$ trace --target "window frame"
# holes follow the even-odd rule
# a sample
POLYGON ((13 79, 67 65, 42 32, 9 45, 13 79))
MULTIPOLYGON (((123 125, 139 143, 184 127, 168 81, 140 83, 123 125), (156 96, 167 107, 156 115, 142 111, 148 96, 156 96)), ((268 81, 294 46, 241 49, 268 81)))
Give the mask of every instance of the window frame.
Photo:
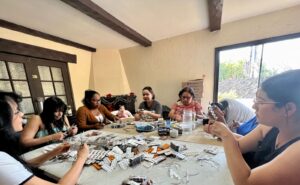
MULTIPOLYGON (((43 94, 38 94, 37 91, 33 91, 32 89, 38 88, 32 83, 33 79, 29 74, 34 74, 33 72, 34 68, 30 67, 32 63, 42 63, 47 66, 53 67, 60 66, 64 66, 64 72, 62 71, 67 99, 68 103, 67 104, 71 105, 73 109, 73 112, 75 112, 75 107, 74 98, 70 76, 69 68, 68 63, 76 63, 77 61, 76 55, 71 54, 40 47, 22 43, 4 39, 0 38, 0 60, 6 61, 6 68, 7 66, 7 62, 23 63, 24 65, 25 71, 34 108, 35 113, 39 112, 38 111, 36 106, 33 97, 43 97, 43 94)), ((12 86, 12 90, 15 92, 13 85, 12 86)), ((44 90, 40 89, 42 93, 44 90)), ((12 83, 11 79, 8 80, 12 83)), ((37 74, 39 73, 35 72, 37 74)))
POLYGON ((222 51, 231 49, 235 49, 243 47, 251 47, 251 46, 270 43, 280 41, 297 38, 300 38, 300 32, 298 33, 296 33, 278 36, 268 38, 252 41, 235 44, 224 46, 219 47, 215 48, 214 65, 214 78, 213 83, 214 81, 213 90, 213 102, 218 102, 218 92, 219 76, 219 72, 220 62, 219 53, 222 51))

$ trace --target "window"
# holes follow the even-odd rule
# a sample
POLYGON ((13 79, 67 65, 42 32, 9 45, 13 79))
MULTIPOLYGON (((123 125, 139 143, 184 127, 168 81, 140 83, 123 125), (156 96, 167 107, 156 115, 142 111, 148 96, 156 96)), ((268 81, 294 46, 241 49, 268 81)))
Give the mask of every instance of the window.
POLYGON ((30 45, 0 38, 0 90, 15 92, 21 95, 23 99, 20 106, 21 111, 28 115, 29 114, 36 114, 41 112, 44 99, 51 96, 57 96, 63 100, 67 105, 71 105, 71 107, 75 108, 73 98, 68 68, 68 62, 76 63, 76 55, 66 53, 30 45))
POLYGON ((262 81, 271 76, 292 69, 300 69, 300 33, 288 36, 284 36, 271 39, 262 40, 249 43, 241 44, 219 48, 216 49, 215 78, 214 101, 217 101, 226 98, 236 99, 250 107, 251 107, 257 89, 262 81))

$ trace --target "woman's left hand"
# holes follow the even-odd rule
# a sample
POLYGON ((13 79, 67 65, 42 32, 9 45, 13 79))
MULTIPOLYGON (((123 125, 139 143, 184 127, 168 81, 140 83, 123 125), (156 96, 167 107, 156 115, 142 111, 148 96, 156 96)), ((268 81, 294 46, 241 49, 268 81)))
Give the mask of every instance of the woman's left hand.
POLYGON ((209 119, 209 124, 204 125, 204 131, 211 134, 216 136, 222 139, 223 140, 230 135, 232 135, 232 133, 227 126, 223 123, 218 121, 210 120, 209 119))
POLYGON ((69 135, 72 136, 76 135, 78 131, 78 128, 75 124, 73 127, 72 125, 68 132, 69 135))
POLYGON ((64 143, 60 145, 54 149, 54 150, 56 154, 57 155, 67 152, 70 148, 70 144, 68 143, 64 143))

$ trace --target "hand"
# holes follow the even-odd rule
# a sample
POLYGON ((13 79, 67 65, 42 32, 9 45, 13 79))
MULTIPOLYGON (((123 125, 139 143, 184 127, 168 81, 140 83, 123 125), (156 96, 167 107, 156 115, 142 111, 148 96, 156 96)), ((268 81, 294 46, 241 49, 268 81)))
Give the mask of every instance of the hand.
MULTIPOLYGON (((224 113, 219 107, 215 106, 213 110, 217 118, 217 122, 218 121, 222 122, 226 124, 225 115, 224 113)), ((211 117, 212 117, 211 113, 209 111, 208 116, 211 117)))
POLYGON ((78 131, 78 127, 75 125, 71 126, 71 127, 68 131, 68 135, 72 136, 76 135, 78 131))
POLYGON ((116 121, 120 120, 120 118, 116 116, 114 118, 114 122, 118 122, 116 121))
POLYGON ((223 123, 218 121, 210 120, 209 119, 209 124, 205 125, 204 126, 204 131, 211 134, 216 136, 222 139, 223 141, 227 136, 232 135, 232 133, 227 126, 223 123))
POLYGON ((70 149, 70 144, 68 143, 64 143, 60 145, 54 149, 52 150, 55 151, 56 155, 59 155, 66 152, 70 149))
POLYGON ((179 115, 175 115, 175 120, 179 122, 183 121, 182 120, 182 116, 179 115))
POLYGON ((229 125, 228 125, 230 130, 233 131, 237 129, 239 126, 240 128, 240 123, 235 121, 234 119, 231 125, 230 123, 229 125))
POLYGON ((105 124, 103 123, 98 123, 95 125, 95 129, 103 129, 105 124))
POLYGON ((81 146, 77 153, 77 159, 81 159, 86 160, 88 158, 89 152, 89 148, 87 144, 86 143, 82 145, 81 146))
POLYGON ((62 141, 64 138, 64 134, 61 132, 59 132, 51 135, 52 137, 52 141, 62 141))
POLYGON ((147 115, 148 115, 152 112, 145 110, 144 111, 143 109, 142 114, 147 115))

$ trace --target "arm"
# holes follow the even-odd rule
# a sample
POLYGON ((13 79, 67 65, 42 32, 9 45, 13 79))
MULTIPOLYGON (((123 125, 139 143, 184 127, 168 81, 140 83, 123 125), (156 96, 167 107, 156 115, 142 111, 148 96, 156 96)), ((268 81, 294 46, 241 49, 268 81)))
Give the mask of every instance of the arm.
POLYGON ((223 137, 224 145, 225 152, 227 161, 233 180, 236 185, 279 185, 284 184, 295 185, 300 183, 299 174, 300 176, 300 169, 299 165, 300 161, 299 157, 300 153, 299 150, 300 144, 299 142, 291 146, 271 161, 270 162, 251 170, 246 163, 243 158, 239 150, 238 145, 236 141, 232 140, 232 137, 223 137))
POLYGON ((141 112, 144 112, 141 114, 145 114, 150 116, 155 119, 161 118, 161 115, 159 114, 154 113, 150 111, 145 111, 147 110, 141 112))
POLYGON ((296 161, 300 162, 298 155, 300 155, 300 151, 295 147, 300 147, 300 143, 295 143, 299 146, 293 146, 289 148, 270 162, 266 164, 251 170, 243 158, 242 154, 242 150, 246 151, 250 151, 253 146, 253 142, 260 140, 264 133, 271 128, 265 127, 259 127, 252 132, 248 135, 238 140, 234 137, 232 133, 224 124, 219 122, 215 122, 215 123, 207 126, 212 134, 216 135, 222 139, 229 169, 235 185, 261 185, 270 184, 275 185, 284 184, 288 182, 288 184, 299 184, 300 180, 299 178, 297 178, 300 173, 300 167, 294 162, 296 161), (246 145, 250 144, 250 147, 246 146, 246 145))
POLYGON ((77 126, 76 126, 74 122, 71 127, 68 119, 67 116, 64 116, 64 120, 68 130, 67 131, 68 136, 73 136, 77 134, 78 130, 77 126))
POLYGON ((68 151, 70 147, 70 144, 66 143, 65 143, 63 144, 62 144, 51 151, 47 153, 41 155, 35 158, 31 159, 27 161, 26 162, 30 165, 36 167, 40 166, 40 165, 56 156, 63 153, 68 151))
POLYGON ((112 114, 111 113, 104 105, 100 105, 99 107, 99 111, 103 113, 109 120, 114 121, 120 119, 118 117, 112 114))
POLYGON ((42 122, 42 121, 39 115, 34 115, 29 121, 26 125, 24 129, 21 134, 21 143, 26 147, 30 147, 35 146, 46 143, 51 141, 62 140, 64 136, 63 135, 61 132, 43 137, 39 138, 35 138, 36 133, 38 132, 41 126, 42 122))
POLYGON ((179 121, 179 122, 182 121, 182 116, 175 113, 176 111, 176 104, 175 104, 171 107, 171 111, 169 113, 169 117, 174 120, 179 121))
MULTIPOLYGON (((73 165, 67 173, 60 179, 58 184, 65 185, 72 185, 76 184, 82 170, 84 164, 88 156, 89 152, 88 146, 85 143, 83 146, 78 152, 77 160, 73 163, 73 165)), ((36 184, 43 185, 51 185, 54 183, 51 183, 37 177, 34 177, 25 183, 25 185, 38 185, 36 184)))

